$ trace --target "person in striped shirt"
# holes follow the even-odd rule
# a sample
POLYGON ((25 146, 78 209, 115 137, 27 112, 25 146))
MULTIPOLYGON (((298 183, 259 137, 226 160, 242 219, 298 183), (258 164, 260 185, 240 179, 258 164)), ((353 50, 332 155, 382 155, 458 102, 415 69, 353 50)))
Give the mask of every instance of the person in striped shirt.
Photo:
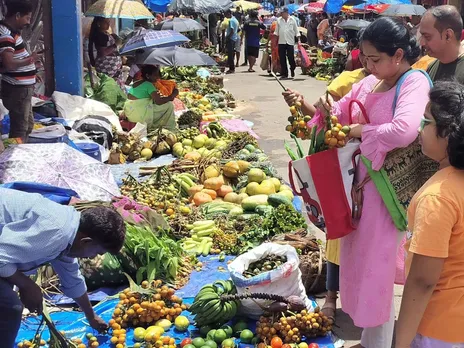
POLYGON ((7 13, 5 19, 0 22, 0 70, 2 74, 2 82, 1 86, 2 100, 5 107, 9 110, 10 120, 10 138, 20 138, 24 141, 26 141, 33 128, 34 122, 32 110, 32 99, 36 77, 36 69, 35 64, 37 57, 35 53, 31 54, 27 51, 25 44, 21 35, 21 30, 30 24, 33 8, 32 3, 28 0, 15 0, 7 3, 7 13))

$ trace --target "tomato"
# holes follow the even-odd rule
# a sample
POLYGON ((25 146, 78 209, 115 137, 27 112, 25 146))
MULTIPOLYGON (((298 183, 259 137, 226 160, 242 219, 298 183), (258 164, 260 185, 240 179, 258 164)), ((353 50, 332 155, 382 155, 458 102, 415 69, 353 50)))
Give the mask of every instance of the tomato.
POLYGON ((281 347, 284 348, 291 348, 293 347, 289 344, 285 344, 281 347))
POLYGON ((181 342, 180 346, 183 347, 189 344, 192 344, 192 339, 190 338, 186 338, 181 342))
POLYGON ((276 336, 272 338, 271 343, 271 347, 274 348, 282 348, 283 344, 282 340, 278 337, 276 336))
POLYGON ((310 343, 312 344, 309 344, 308 348, 319 348, 319 345, 315 343, 310 343))

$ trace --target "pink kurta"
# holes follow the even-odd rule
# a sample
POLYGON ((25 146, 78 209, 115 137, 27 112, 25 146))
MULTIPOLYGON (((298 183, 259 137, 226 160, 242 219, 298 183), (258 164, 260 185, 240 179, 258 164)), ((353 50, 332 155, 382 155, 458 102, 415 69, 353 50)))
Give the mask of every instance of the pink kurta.
MULTIPOLYGON (((373 182, 365 184, 363 211, 357 230, 341 239, 340 274, 340 289, 343 310, 352 318, 356 326, 365 328, 379 326, 389 321, 396 270, 397 240, 398 232, 373 182)), ((416 138, 421 119, 428 101, 429 82, 421 72, 410 74, 403 83, 398 97, 394 116, 392 108, 396 87, 382 93, 370 93, 379 81, 375 76, 371 75, 353 86, 352 91, 334 105, 333 114, 338 116, 342 124, 348 124, 348 104, 353 99, 358 99, 365 107, 371 124, 363 127, 361 150, 362 154, 372 161, 374 170, 380 169, 388 152, 396 148, 409 146, 416 138)), ((353 123, 365 123, 357 106, 353 105, 353 123)), ((368 174, 366 168, 360 163, 356 174, 360 181, 368 174)))

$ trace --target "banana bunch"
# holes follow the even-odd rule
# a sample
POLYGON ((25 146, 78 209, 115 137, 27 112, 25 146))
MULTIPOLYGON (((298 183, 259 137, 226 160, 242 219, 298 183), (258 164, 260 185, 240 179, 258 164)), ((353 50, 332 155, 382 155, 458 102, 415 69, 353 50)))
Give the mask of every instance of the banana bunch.
POLYGON ((227 137, 227 136, 229 132, 218 122, 210 122, 206 128, 206 131, 209 138, 217 138, 215 139, 222 138, 227 137))
POLYGON ((218 327, 226 323, 236 316, 240 301, 236 300, 225 301, 221 300, 221 295, 232 295, 237 293, 236 288, 231 280, 220 280, 202 287, 198 294, 196 296, 193 303, 189 309, 195 316, 194 321, 199 328, 208 325, 218 327))
POLYGON ((172 179, 180 188, 181 195, 184 197, 189 197, 189 193, 188 191, 192 186, 196 185, 197 178, 193 175, 189 173, 182 173, 180 174, 174 175, 173 174, 172 179))
POLYGON ((197 221, 190 225, 187 225, 187 229, 190 229, 191 237, 185 239, 182 245, 182 248, 189 253, 193 253, 197 256, 201 255, 206 256, 210 253, 213 244, 213 240, 212 236, 217 230, 214 220, 205 220, 203 221, 197 221))

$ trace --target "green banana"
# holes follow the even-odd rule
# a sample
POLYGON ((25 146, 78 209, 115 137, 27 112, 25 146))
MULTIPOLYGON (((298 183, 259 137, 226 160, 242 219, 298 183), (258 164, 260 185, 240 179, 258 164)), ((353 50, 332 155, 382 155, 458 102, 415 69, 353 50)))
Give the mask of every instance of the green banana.
POLYGON ((179 175, 178 177, 182 182, 186 183, 189 187, 189 188, 195 185, 195 184, 191 178, 187 176, 179 175))
POLYGON ((220 300, 218 297, 218 299, 202 302, 205 303, 204 306, 201 307, 201 311, 200 312, 206 317, 217 310, 218 309, 213 309, 213 307, 218 307, 219 302, 220 304, 220 300))
POLYGON ((196 182, 198 180, 193 174, 189 173, 183 173, 178 176, 183 177, 187 177, 191 179, 192 181, 196 182))
POLYGON ((219 312, 220 315, 221 311, 221 305, 222 305, 221 301, 217 301, 215 304, 207 308, 209 309, 205 311, 201 314, 206 318, 208 318, 216 316, 219 312))

